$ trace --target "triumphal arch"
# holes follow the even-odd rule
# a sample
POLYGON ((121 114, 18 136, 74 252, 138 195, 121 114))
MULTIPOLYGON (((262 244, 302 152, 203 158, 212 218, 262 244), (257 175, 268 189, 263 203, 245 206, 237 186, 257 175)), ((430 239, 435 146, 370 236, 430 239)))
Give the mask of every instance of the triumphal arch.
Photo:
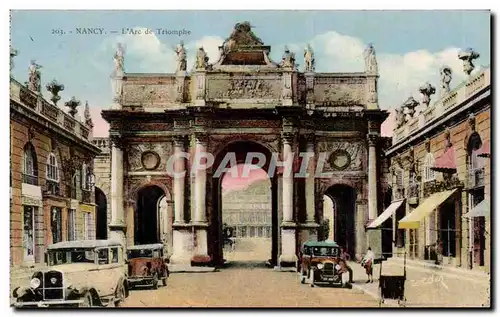
POLYGON ((335 201, 335 239, 354 255, 365 251, 367 247, 365 225, 378 216, 377 196, 381 186, 377 179, 380 174, 379 152, 380 126, 387 116, 386 112, 379 109, 377 93, 378 68, 374 48, 370 45, 365 52, 365 71, 353 73, 316 73, 313 49, 308 46, 300 58, 303 63, 299 70, 295 54, 286 48, 281 61, 275 62, 268 58, 271 48, 254 34, 248 22, 238 23, 220 49, 220 59, 211 65, 203 48, 197 48, 195 65, 188 70, 185 47, 181 44, 176 47, 177 61, 175 74, 149 74, 126 73, 124 66, 125 53, 120 47, 115 55, 115 70, 112 77, 114 99, 112 108, 101 113, 110 124, 111 156, 111 214, 109 226, 111 237, 118 238, 129 245, 162 241, 166 244, 173 263, 218 264, 223 262, 222 246, 221 179, 224 174, 216 173, 221 164, 227 164, 227 153, 233 154, 237 163, 248 162, 248 153, 260 153, 264 162, 260 165, 268 172, 272 197, 272 263, 279 266, 294 265, 300 244, 309 239, 317 239, 318 225, 322 219, 323 197, 329 195, 335 201), (194 168, 192 163, 198 153, 210 153, 214 160, 204 159, 206 168, 194 168), (273 159, 281 162, 277 169, 273 167, 273 159), (173 175, 169 170, 169 164, 178 176, 185 172, 182 177, 173 175), (302 170, 307 172, 300 177, 295 176, 302 170), (157 209, 160 199, 163 205, 157 209), (314 173, 319 168, 322 174, 314 173))

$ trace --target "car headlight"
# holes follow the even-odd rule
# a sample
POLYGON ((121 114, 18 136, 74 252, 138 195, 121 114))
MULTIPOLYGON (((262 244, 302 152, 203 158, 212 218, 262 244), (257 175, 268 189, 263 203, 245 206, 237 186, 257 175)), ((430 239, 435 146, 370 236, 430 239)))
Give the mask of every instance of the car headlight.
POLYGON ((338 263, 336 266, 335 264, 335 269, 338 270, 340 270, 341 267, 338 263))
POLYGON ((323 269, 324 265, 322 263, 318 263, 317 266, 318 269, 323 269))
POLYGON ((31 279, 30 283, 30 287, 33 289, 35 289, 39 287, 41 283, 40 279, 36 278, 32 278, 34 279, 31 279))

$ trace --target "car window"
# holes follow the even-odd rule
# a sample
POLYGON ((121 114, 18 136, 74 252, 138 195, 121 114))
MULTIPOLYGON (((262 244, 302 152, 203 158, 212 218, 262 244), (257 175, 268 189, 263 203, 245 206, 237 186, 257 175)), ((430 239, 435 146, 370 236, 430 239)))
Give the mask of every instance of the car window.
POLYGON ((111 251, 111 259, 112 257, 111 263, 118 263, 119 256, 118 252, 119 252, 118 248, 112 248, 111 251))
POLYGON ((108 264, 109 262, 109 250, 107 249, 100 249, 97 251, 98 255, 98 264, 108 264))

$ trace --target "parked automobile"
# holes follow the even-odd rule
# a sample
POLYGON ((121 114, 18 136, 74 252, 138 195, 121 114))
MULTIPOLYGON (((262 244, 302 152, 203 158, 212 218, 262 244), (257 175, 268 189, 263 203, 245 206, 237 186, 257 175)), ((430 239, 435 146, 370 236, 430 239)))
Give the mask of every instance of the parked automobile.
POLYGON ((50 307, 71 306, 84 307, 120 305, 128 295, 128 286, 126 276, 126 266, 123 256, 123 249, 120 243, 109 240, 84 240, 80 241, 67 241, 49 245, 46 252, 47 268, 34 273, 28 286, 18 286, 13 291, 13 297, 16 298, 15 307, 50 307))
POLYGON ((132 287, 139 285, 149 285, 156 289, 157 289, 159 280, 162 280, 164 286, 166 286, 169 275, 169 269, 163 253, 164 246, 160 243, 156 244, 138 245, 129 247, 127 251, 128 273, 128 284, 132 287))
POLYGON ((332 285, 339 285, 343 286, 342 277, 343 273, 347 272, 345 262, 340 258, 341 252, 340 246, 335 241, 308 241, 303 244, 299 258, 299 270, 301 274, 301 283, 306 283, 308 280, 312 287, 316 284, 320 284, 324 283, 332 285))

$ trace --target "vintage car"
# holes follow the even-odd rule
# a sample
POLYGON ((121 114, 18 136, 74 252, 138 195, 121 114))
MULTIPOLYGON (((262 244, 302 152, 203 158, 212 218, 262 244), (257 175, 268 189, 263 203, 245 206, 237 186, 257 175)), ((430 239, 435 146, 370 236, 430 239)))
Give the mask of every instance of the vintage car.
POLYGON ((139 285, 149 285, 156 289, 157 289, 159 280, 162 280, 164 286, 166 286, 168 277, 170 273, 163 253, 164 246, 160 243, 156 244, 138 245, 128 247, 127 251, 128 273, 128 284, 132 287, 139 285))
POLYGON ((105 306, 119 306, 128 295, 128 286, 126 276, 126 266, 123 257, 123 249, 120 243, 109 240, 83 240, 81 241, 67 241, 49 245, 46 252, 47 268, 34 273, 28 286, 21 286, 13 289, 13 296, 16 300, 14 307, 56 307, 73 306, 82 307, 105 306))
POLYGON ((303 244, 299 257, 299 271, 301 274, 301 283, 306 283, 308 280, 312 288, 315 284, 326 283, 332 285, 343 285, 342 278, 342 274, 346 272, 345 262, 340 259, 341 249, 339 245, 333 241, 308 241, 303 244))

